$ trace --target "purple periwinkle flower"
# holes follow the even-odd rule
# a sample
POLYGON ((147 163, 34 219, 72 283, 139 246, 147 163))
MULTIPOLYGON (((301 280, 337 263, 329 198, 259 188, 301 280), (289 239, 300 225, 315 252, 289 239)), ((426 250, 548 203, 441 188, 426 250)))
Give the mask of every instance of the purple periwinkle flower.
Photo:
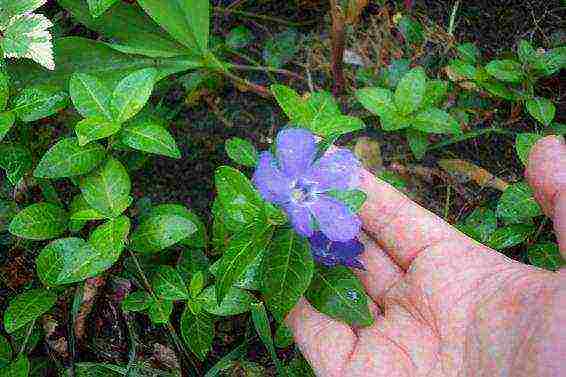
POLYGON ((346 149, 337 149, 315 161, 317 149, 314 135, 306 129, 286 128, 278 134, 276 142, 276 158, 268 151, 262 152, 253 179, 254 183, 265 200, 280 206, 285 210, 295 230, 306 238, 313 235, 317 224, 320 231, 330 240, 344 242, 354 238, 360 233, 361 221, 345 204, 327 194, 331 190, 348 190, 356 188, 359 184, 361 165, 352 152, 346 149))
POLYGON ((361 269, 365 269, 363 263, 356 258, 364 252, 364 245, 356 238, 343 242, 330 241, 322 232, 315 232, 309 239, 312 255, 316 262, 328 267, 333 267, 339 265, 343 265, 349 267, 361 269))

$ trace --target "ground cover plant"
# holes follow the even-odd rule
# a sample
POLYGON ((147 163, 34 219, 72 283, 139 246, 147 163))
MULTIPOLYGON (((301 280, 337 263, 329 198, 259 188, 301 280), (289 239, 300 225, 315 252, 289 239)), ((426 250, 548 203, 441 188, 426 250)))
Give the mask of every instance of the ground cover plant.
POLYGON ((369 299, 354 271, 363 270, 360 211, 367 197, 359 186, 359 170, 365 168, 448 221, 470 237, 524 263, 553 271, 564 265, 549 219, 544 215, 523 175, 531 146, 546 134, 564 134, 564 70, 566 66, 566 33, 559 21, 565 10, 560 1, 496 6, 452 2, 449 9, 433 2, 391 1, 275 1, 143 0, 0 0, 0 313, 0 375, 13 376, 221 376, 307 376, 313 373, 295 345, 283 319, 303 296, 320 312, 360 328, 374 323, 369 299), (495 17, 514 26, 494 31, 481 28, 495 17))

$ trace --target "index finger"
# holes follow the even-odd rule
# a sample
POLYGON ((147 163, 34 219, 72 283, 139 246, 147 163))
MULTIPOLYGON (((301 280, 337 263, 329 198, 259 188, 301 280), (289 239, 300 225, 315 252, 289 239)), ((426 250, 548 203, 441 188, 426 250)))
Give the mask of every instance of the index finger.
POLYGON ((361 183, 361 189, 367 193, 367 199, 360 213, 364 228, 395 261, 402 268, 407 269, 415 258, 424 250, 441 242, 458 240, 470 244, 470 239, 458 231, 436 215, 418 205, 388 184, 378 179, 370 173, 363 169, 361 183))

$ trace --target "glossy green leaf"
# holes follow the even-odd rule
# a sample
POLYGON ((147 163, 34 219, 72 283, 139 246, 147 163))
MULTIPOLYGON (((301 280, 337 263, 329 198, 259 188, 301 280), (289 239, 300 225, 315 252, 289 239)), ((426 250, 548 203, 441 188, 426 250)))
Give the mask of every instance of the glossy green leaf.
POLYGON ((369 300, 361 283, 351 270, 344 267, 341 266, 333 268, 327 268, 321 267, 315 274, 311 285, 306 293, 306 297, 311 304, 319 311, 332 317, 345 322, 350 325, 366 327, 372 325, 374 320, 368 306, 369 300))
MULTIPOLYGON (((262 262, 265 254, 265 250, 260 250, 254 258, 254 259, 245 270, 240 277, 234 284, 233 286, 242 289, 260 291, 262 284, 262 276, 261 272, 262 262)), ((210 267, 210 271, 218 280, 219 269, 222 261, 221 259, 216 262, 210 267)))
POLYGON ((133 250, 144 253, 155 253, 167 248, 189 237, 198 230, 194 222, 187 218, 176 214, 151 214, 148 218, 144 219, 132 235, 130 241, 130 246, 133 250))
POLYGON ((110 157, 103 166, 81 180, 80 187, 83 196, 86 202, 94 209, 98 212, 110 218, 114 218, 120 216, 131 203, 132 200, 130 196, 131 182, 128 173, 123 165, 116 159, 110 157))
POLYGON ((185 343, 194 354, 201 360, 205 360, 207 355, 211 349, 215 331, 214 322, 214 317, 205 312, 194 314, 189 307, 186 307, 181 317, 180 326, 181 335, 185 343))
POLYGON ((181 300, 185 300, 190 298, 189 293, 185 284, 178 271, 174 268, 170 266, 159 266, 154 273, 151 285, 155 293, 159 298, 172 301, 181 300))
POLYGON ((204 224, 200 218, 196 214, 189 210, 185 206, 178 204, 170 203, 168 204, 162 204, 152 208, 148 216, 169 215, 174 215, 182 217, 193 223, 197 229, 194 233, 187 235, 181 242, 183 245, 195 247, 206 247, 206 229, 204 224))
POLYGON ((101 163, 105 156, 106 152, 103 147, 95 143, 91 143, 84 146, 80 146, 77 138, 66 138, 61 140, 51 147, 45 154, 40 161, 34 172, 34 176, 40 178, 49 178, 53 179, 69 177, 81 175, 89 173, 101 163))
POLYGON ((424 156, 428 148, 429 142, 427 134, 418 130, 414 129, 408 129, 406 132, 407 141, 412 152, 417 160, 421 160, 424 156))
POLYGON ((524 224, 514 224, 500 228, 499 228, 492 234, 487 243, 487 245, 497 250, 501 250, 518 245, 525 241, 532 235, 535 230, 533 226, 524 224))
POLYGON ((207 51, 208 47, 210 8, 209 0, 137 0, 141 7, 162 27, 175 39, 196 53, 202 55, 207 51))
POLYGON ((173 301, 162 299, 157 300, 150 296, 148 299, 149 301, 148 307, 147 309, 149 317, 153 324, 165 324, 169 323, 169 319, 172 313, 173 309, 173 301))
POLYGON ((27 207, 16 215, 12 220, 9 227, 9 231, 13 234, 19 237, 35 240, 45 240, 54 238, 62 234, 67 229, 68 215, 64 210, 55 204, 49 203, 36 203, 27 207))
POLYGON ((104 223, 93 230, 89 236, 88 243, 96 252, 98 260, 92 266, 91 273, 96 274, 96 271, 104 271, 112 266, 120 257, 124 249, 130 229, 131 224, 129 219, 125 216, 121 216, 117 218, 109 220, 104 223))
POLYGON ((496 212, 498 217, 502 219, 507 223, 520 223, 542 214, 542 210, 533 195, 533 191, 526 182, 520 182, 511 185, 507 188, 500 198, 498 203, 496 212))
POLYGON ((446 67, 446 71, 448 76, 451 80, 456 82, 468 80, 475 80, 477 73, 477 68, 473 65, 468 62, 461 60, 454 60, 446 67))
POLYGON ((104 118, 108 121, 112 119, 112 115, 110 109, 110 105, 111 91, 97 78, 89 74, 76 72, 72 75, 69 82, 69 92, 73 103, 78 112, 85 118, 104 118))
POLYGON ((393 94, 390 90, 383 88, 364 88, 356 91, 356 97, 363 107, 372 113, 381 117, 393 113, 397 113, 396 107, 393 101, 393 94))
POLYGON ((264 250, 269 242, 272 234, 272 228, 263 223, 253 224, 232 237, 224 254, 220 260, 220 264, 218 269, 216 287, 216 294, 218 302, 221 303, 231 288, 242 276, 249 266, 253 263, 256 258, 257 254, 264 250))
POLYGON ((257 164, 258 156, 257 150, 255 148, 252 143, 247 140, 236 137, 234 137, 227 140, 225 144, 225 148, 228 155, 235 162, 248 167, 253 167, 257 164))
POLYGON ((323 137, 334 137, 365 129, 365 124, 360 118, 343 115, 337 115, 335 116, 329 116, 317 118, 310 124, 309 129, 316 134, 323 137))
POLYGON ((486 208, 478 207, 469 215, 466 218, 463 223, 458 226, 458 229, 480 242, 485 243, 488 241, 497 228, 497 219, 495 211, 486 208))
POLYGON ((136 291, 128 294, 124 300, 122 301, 121 306, 122 310, 126 312, 137 312, 142 311, 148 308, 150 303, 149 295, 144 291, 136 291))
POLYGON ((416 115, 412 123, 414 128, 425 133, 435 133, 444 134, 449 133, 454 134, 458 134, 462 133, 459 123, 450 115, 446 111, 436 108, 430 108, 421 112, 416 115))
POLYGON ((518 62, 511 60, 493 60, 485 66, 487 73, 499 80, 507 82, 516 83, 520 82, 523 78, 523 74, 521 66, 518 62))
POLYGON ((427 78, 424 69, 421 67, 412 68, 407 74, 406 73, 400 81, 394 93, 394 99, 397 109, 403 114, 409 114, 417 110, 422 105, 426 91, 426 82, 427 78))
POLYGON ((181 153, 178 148, 174 139, 166 128, 165 128, 157 122, 151 119, 143 119, 134 121, 123 128, 119 135, 120 141, 126 145, 134 149, 146 152, 165 156, 177 159, 181 158, 181 153))
POLYGON ((121 124, 117 122, 109 120, 103 117, 93 117, 80 120, 75 127, 75 132, 80 146, 84 146, 90 142, 109 137, 117 133, 121 128, 121 124))
POLYGON ((460 58, 468 63, 472 64, 476 63, 480 55, 479 49, 472 43, 468 42, 468 43, 459 44, 456 48, 458 54, 460 58))
POLYGON ((205 275, 203 271, 198 271, 193 274, 193 275, 190 281, 189 287, 190 297, 194 299, 195 298, 197 298, 202 291, 204 287, 205 283, 205 275))
POLYGON ((252 321, 259 336, 262 341, 266 347, 276 367, 277 373, 279 377, 286 377, 282 364, 278 358, 277 354, 275 350, 274 344, 269 321, 266 310, 264 304, 260 302, 252 306, 252 321))
POLYGON ((315 116, 315 110, 295 91, 287 86, 276 84, 271 86, 271 91, 273 94, 279 105, 291 121, 303 126, 307 126, 315 116))
POLYGON ((71 202, 69 212, 70 210, 70 219, 76 221, 81 221, 98 220, 103 219, 106 217, 97 211, 89 205, 82 194, 77 194, 71 202))
POLYGON ((25 292, 18 295, 10 301, 7 308, 4 312, 3 320, 4 328, 7 333, 12 333, 37 319, 51 308, 55 303, 57 299, 56 293, 45 289, 34 289, 25 292))
POLYGON ((22 178, 32 169, 33 165, 31 152, 25 147, 17 144, 3 143, 0 146, 0 165, 6 172, 7 178, 13 185, 17 185, 22 178))
POLYGON ((523 164, 526 166, 528 162, 528 157, 531 149, 537 141, 541 139, 543 136, 538 134, 530 133, 521 133, 517 135, 515 141, 515 148, 517 155, 523 164))
POLYGON ((0 113, 0 142, 1 142, 10 130, 14 124, 15 122, 15 115, 11 112, 3 112, 5 113, 0 113))
POLYGON ((244 290, 239 288, 233 287, 229 290, 225 297, 219 305, 218 303, 214 286, 209 286, 204 290, 199 298, 203 301, 203 309, 209 313, 220 316, 230 316, 242 314, 251 310, 251 306, 256 300, 251 294, 244 290))
POLYGON ((115 4, 115 3, 120 0, 87 0, 90 12, 91 13, 93 17, 98 17, 108 10, 111 6, 115 4))
POLYGON ((559 249, 558 244, 554 243, 540 243, 529 247, 527 252, 528 258, 531 264, 538 267, 546 269, 552 271, 558 271, 562 267, 566 265, 566 261, 561 255, 559 249))
POLYGON ((154 85, 156 81, 157 70, 153 68, 146 68, 132 73, 127 76, 121 81, 117 85, 112 94, 110 100, 110 108, 112 115, 112 119, 119 123, 123 123, 133 117, 146 105, 153 90, 154 85))
POLYGON ((262 212, 263 202, 259 194, 252 185, 248 178, 234 168, 226 166, 220 166, 215 173, 215 182, 218 193, 218 200, 226 215, 235 222, 242 225, 249 224, 257 220, 262 212))
POLYGON ((528 99, 525 104, 528 113, 541 123, 547 127, 554 118, 556 111, 555 105, 551 101, 546 98, 540 97, 534 97, 536 98, 528 99))
POLYGON ((314 264, 309 245, 305 239, 299 236, 291 229, 285 229, 275 234, 264 257, 262 268, 263 283, 262 292, 268 307, 278 321, 282 321, 291 309, 295 306, 310 284, 314 269, 314 264))
POLYGON ((30 364, 27 355, 21 353, 14 361, 4 368, 3 367, 0 371, 3 377, 28 377, 30 372, 30 364))
POLYGON ((22 90, 14 99, 11 109, 20 120, 24 122, 32 122, 52 115, 65 108, 68 104, 68 95, 64 92, 54 87, 42 86, 35 86, 22 90))
POLYGON ((309 94, 307 101, 308 105, 312 108, 314 112, 314 116, 313 121, 319 118, 323 118, 337 116, 342 114, 339 105, 334 97, 330 92, 324 91, 317 91, 309 94))

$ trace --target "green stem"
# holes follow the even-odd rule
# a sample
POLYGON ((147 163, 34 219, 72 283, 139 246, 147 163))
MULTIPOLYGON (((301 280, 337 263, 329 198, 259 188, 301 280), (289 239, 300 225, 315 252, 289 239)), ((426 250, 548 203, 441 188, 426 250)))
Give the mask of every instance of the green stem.
POLYGON ((261 20, 280 24, 290 26, 299 27, 316 23, 318 20, 312 20, 304 22, 294 22, 274 17, 254 13, 219 7, 213 7, 213 10, 217 12, 238 15, 248 18, 257 19, 261 20))
POLYGON ((231 68, 242 71, 259 71, 264 72, 269 75, 273 82, 278 82, 270 73, 275 73, 289 76, 302 81, 306 81, 303 77, 296 73, 288 70, 262 66, 235 65, 232 63, 231 68))
POLYGON ((267 67, 262 67, 260 63, 254 59, 247 55, 230 48, 226 48, 228 52, 242 59, 251 64, 251 66, 245 65, 237 65, 231 64, 231 68, 239 70, 257 71, 261 71, 266 73, 266 74, 272 82, 272 83, 276 83, 277 81, 271 70, 267 67))

